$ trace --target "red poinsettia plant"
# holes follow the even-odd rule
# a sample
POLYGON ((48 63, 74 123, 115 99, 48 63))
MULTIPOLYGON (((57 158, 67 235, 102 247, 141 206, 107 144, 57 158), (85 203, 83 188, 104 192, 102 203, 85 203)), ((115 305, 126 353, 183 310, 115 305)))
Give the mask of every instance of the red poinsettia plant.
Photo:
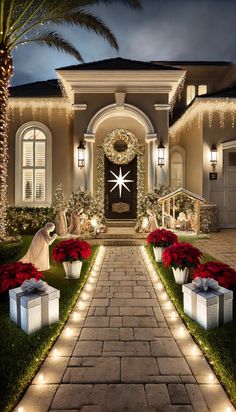
POLYGON ((52 252, 52 256, 55 261, 59 263, 62 263, 63 261, 67 261, 71 262, 81 260, 79 261, 87 260, 91 255, 91 247, 89 243, 83 240, 75 239, 68 239, 70 240, 65 240, 60 242, 53 248, 52 252))
POLYGON ((178 243, 178 239, 177 237, 172 231, 164 229, 165 228, 159 228, 155 230, 148 235, 146 240, 148 244, 150 244, 154 247, 161 247, 165 248, 173 244, 178 243))
POLYGON ((164 266, 170 266, 174 268, 174 269, 178 268, 183 269, 186 267, 191 268, 195 268, 200 264, 200 260, 202 256, 202 254, 200 250, 188 243, 183 242, 175 244, 169 246, 163 253, 162 258, 164 266))
POLYGON ((228 289, 235 289, 236 287, 236 271, 226 264, 218 261, 212 261, 202 264, 200 264, 195 270, 193 274, 194 278, 198 277, 205 278, 212 278, 218 281, 219 285, 224 287, 228 289))
POLYGON ((8 290, 20 286, 25 280, 33 278, 36 280, 40 280, 40 278, 44 278, 44 275, 36 269, 34 265, 30 263, 15 262, 15 263, 4 264, 0 266, 0 293, 6 292, 8 290))

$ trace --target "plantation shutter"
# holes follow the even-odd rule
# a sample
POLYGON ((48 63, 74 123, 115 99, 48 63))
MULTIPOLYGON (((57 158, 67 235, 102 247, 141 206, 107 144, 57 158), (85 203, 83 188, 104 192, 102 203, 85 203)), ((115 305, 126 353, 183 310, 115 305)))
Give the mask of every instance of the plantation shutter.
POLYGON ((23 200, 26 201, 32 201, 33 199, 33 170, 29 170, 25 169, 23 171, 23 200))
POLYGON ((36 200, 45 200, 45 170, 43 169, 36 169, 35 172, 35 196, 36 200))

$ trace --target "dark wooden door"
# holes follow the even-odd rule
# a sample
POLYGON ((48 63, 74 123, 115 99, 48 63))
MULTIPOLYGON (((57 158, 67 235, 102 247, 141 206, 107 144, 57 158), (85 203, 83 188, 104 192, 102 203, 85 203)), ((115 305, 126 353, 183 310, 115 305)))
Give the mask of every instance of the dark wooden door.
POLYGON ((117 165, 113 163, 107 158, 105 156, 105 203, 106 219, 135 219, 137 215, 137 158, 133 159, 129 164, 125 165, 117 165))

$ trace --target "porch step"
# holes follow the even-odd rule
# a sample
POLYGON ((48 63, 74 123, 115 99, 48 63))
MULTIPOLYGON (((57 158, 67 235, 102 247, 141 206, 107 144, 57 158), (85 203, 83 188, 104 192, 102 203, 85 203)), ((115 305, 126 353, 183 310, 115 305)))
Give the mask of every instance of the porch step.
POLYGON ((95 238, 100 239, 140 239, 144 239, 148 236, 147 235, 142 233, 138 233, 130 231, 119 229, 119 233, 115 233, 111 232, 108 228, 108 232, 104 233, 101 233, 95 238))
POLYGON ((89 239, 89 243, 93 245, 113 246, 141 246, 146 244, 145 239, 138 239, 132 238, 122 239, 118 239, 110 238, 112 239, 106 238, 108 239, 95 238, 97 239, 89 239))
POLYGON ((118 220, 106 219, 106 226, 109 227, 135 227, 136 221, 132 219, 122 220, 118 220))

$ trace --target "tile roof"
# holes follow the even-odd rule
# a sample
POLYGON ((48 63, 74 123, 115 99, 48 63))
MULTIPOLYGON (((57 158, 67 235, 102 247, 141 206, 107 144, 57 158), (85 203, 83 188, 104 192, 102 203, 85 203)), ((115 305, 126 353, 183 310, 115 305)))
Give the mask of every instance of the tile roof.
POLYGON ((59 68, 56 70, 180 70, 179 68, 173 67, 167 64, 160 64, 151 62, 139 61, 122 58, 119 57, 97 61, 75 65, 59 68))
POLYGON ((10 87, 10 97, 62 97, 62 92, 59 83, 57 79, 52 80, 40 81, 21 85, 13 87, 10 87))

